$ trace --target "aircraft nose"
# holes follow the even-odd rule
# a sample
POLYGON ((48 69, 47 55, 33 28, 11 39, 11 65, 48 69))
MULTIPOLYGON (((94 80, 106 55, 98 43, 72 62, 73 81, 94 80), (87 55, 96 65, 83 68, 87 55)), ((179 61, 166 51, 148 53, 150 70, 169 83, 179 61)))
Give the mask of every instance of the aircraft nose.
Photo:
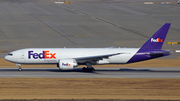
POLYGON ((4 58, 5 60, 10 61, 10 57, 6 55, 4 58))
POLYGON ((4 58, 6 61, 8 57, 7 58, 7 54, 4 58))

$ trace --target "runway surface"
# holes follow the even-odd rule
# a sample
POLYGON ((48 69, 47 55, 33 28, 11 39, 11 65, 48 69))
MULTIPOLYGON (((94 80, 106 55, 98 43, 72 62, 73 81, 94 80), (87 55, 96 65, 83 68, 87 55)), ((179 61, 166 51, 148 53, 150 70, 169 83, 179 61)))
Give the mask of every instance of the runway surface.
MULTIPOLYGON (((120 0, 72 0, 73 4, 55 4, 55 0, 0 0, 0 58, 2 58, 7 54, 12 51, 23 48, 64 48, 62 47, 71 48, 101 48, 114 46, 117 47, 130 47, 134 48, 141 47, 144 43, 150 37, 165 23, 172 23, 170 30, 163 46, 163 49, 168 49, 172 50, 179 49, 179 45, 172 46, 167 44, 169 42, 179 41, 180 37, 179 33, 180 31, 179 27, 180 25, 179 21, 180 15, 179 10, 180 6, 176 4, 162 4, 146 5, 142 3, 148 0, 128 0, 129 1, 120 0), (140 3, 133 3, 134 1, 138 1, 140 3), (82 1, 78 3, 75 2, 82 1), (92 2, 97 1, 99 2, 92 2)), ((175 59, 180 55, 173 55, 164 58, 168 58, 175 59)), ((160 1, 162 0, 155 0, 160 1)))
POLYGON ((162 67, 156 68, 157 67, 147 68, 115 68, 110 67, 108 68, 95 68, 96 70, 94 73, 90 72, 83 72, 81 68, 76 68, 73 70, 65 71, 61 71, 57 68, 25 68, 21 71, 18 71, 17 68, 0 68, 0 78, 180 78, 180 67, 178 68, 166 68, 162 67))
MULTIPOLYGON (((172 24, 162 49, 168 49, 172 50, 179 49, 179 45, 172 46, 167 44, 168 42, 179 41, 180 37, 179 33, 180 31, 179 27, 180 25, 179 21, 180 15, 179 10, 180 6, 175 4, 168 4, 164 5, 159 4, 155 5, 145 5, 142 3, 132 3, 131 0, 127 0, 130 2, 124 2, 124 0, 119 0, 116 2, 108 0, 108 2, 102 0, 98 0, 98 2, 91 2, 91 0, 84 0, 88 2, 79 3, 75 3, 67 5, 55 4, 54 2, 58 0, 1 0, 0 3, 0 58, 2 58, 7 54, 12 51, 23 48, 64 48, 62 47, 70 48, 101 48, 114 46, 117 47, 130 47, 134 48, 141 47, 147 40, 150 37, 165 23, 172 23, 172 24)), ((20 72, 13 68, 0 68, 0 78, 7 77, 21 78, 24 77, 38 77, 49 78, 53 77, 62 78, 122 78, 179 78, 180 68, 151 68, 96 68, 96 72, 92 73, 82 72, 81 69, 76 69, 72 71, 60 71, 56 68, 30 68, 24 69, 20 72)), ((170 59, 177 59, 180 55, 180 54, 175 54, 163 58, 170 59)), ((145 0, 134 0, 143 2, 147 0, 145 0)), ((74 2, 79 0, 73 0, 74 2)))

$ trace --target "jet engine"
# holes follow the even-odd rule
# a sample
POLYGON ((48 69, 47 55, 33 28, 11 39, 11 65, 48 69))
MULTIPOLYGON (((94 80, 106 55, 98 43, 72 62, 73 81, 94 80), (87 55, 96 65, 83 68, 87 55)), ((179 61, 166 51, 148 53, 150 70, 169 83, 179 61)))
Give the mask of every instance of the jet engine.
POLYGON ((59 67, 59 69, 64 70, 71 70, 76 67, 78 66, 78 65, 75 59, 60 59, 58 62, 57 67, 59 67))

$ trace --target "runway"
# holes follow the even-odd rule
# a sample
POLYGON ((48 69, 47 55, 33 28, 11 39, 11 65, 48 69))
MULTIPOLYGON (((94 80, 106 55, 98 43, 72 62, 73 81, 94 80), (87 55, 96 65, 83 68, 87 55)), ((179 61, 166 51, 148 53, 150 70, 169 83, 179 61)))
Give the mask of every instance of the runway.
POLYGON ((57 68, 25 68, 21 71, 17 71, 17 68, 1 68, 0 71, 0 78, 180 78, 180 68, 175 67, 173 68, 157 67, 145 68, 119 68, 109 67, 107 68, 94 68, 97 70, 94 72, 83 72, 81 68, 76 68, 73 70, 66 71, 62 71, 57 68))
MULTIPOLYGON (((180 23, 176 22, 179 21, 180 13, 178 13, 180 6, 172 4, 162 5, 144 5, 143 3, 139 3, 125 2, 116 2, 111 1, 105 2, 100 0, 99 2, 75 3, 67 5, 56 4, 53 2, 57 0, 32 0, 28 1, 20 0, 1 0, 0 9, 0 19, 2 19, 0 25, 0 58, 4 58, 4 56, 10 52, 18 49, 27 48, 64 48, 62 47, 71 48, 101 48, 114 46, 123 48, 124 47, 130 47, 134 48, 141 47, 148 38, 152 35, 165 23, 173 23, 170 29, 162 49, 168 49, 173 50, 180 49, 178 45, 169 45, 166 43, 171 42, 177 41, 180 39, 179 30, 180 23)), ((90 73, 84 72, 80 69, 75 69, 72 71, 59 71, 58 68, 26 68, 20 72, 15 68, 0 68, 0 77, 27 78, 31 77, 56 78, 179 78, 179 68, 156 68, 96 68, 96 73, 90 73)), ((177 59, 179 56, 179 54, 174 54, 163 58, 167 59, 177 59)), ((143 2, 147 0, 145 0, 139 0, 143 2)), ((85 0, 90 1, 92 0, 85 0)))
MULTIPOLYGON (((1 0, 0 7, 0 17, 1 21, 0 26, 0 58, 2 58, 7 54, 12 51, 19 49, 26 48, 72 48, 101 48, 114 46, 123 48, 126 47, 130 47, 134 48, 141 47, 144 43, 150 37, 165 23, 173 23, 170 29, 162 49, 168 49, 172 50, 179 49, 179 45, 169 45, 166 43, 180 40, 180 34, 179 36, 180 28, 179 30, 180 23, 178 23, 180 15, 179 11, 180 7, 179 5, 172 4, 162 5, 159 4, 155 5, 146 5, 143 3, 132 3, 132 1, 139 1, 143 2, 147 0, 129 0, 125 2, 122 0, 118 0, 118 3, 111 0, 95 0, 99 2, 92 2, 92 0, 72 0, 73 4, 66 5, 65 3, 64 5, 53 3, 58 0, 1 0), (86 1, 81 3, 77 3, 74 1, 86 1)), ((164 58, 176 59, 180 55, 172 55, 164 58)))

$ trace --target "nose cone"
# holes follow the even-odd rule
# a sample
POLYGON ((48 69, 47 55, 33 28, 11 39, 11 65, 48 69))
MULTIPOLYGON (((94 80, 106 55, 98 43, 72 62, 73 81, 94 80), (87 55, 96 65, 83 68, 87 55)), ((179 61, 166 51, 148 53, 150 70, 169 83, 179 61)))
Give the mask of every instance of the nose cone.
POLYGON ((11 61, 11 57, 7 55, 3 58, 6 59, 4 60, 11 61))
POLYGON ((7 55, 3 58, 6 60, 8 60, 8 56, 7 55))

